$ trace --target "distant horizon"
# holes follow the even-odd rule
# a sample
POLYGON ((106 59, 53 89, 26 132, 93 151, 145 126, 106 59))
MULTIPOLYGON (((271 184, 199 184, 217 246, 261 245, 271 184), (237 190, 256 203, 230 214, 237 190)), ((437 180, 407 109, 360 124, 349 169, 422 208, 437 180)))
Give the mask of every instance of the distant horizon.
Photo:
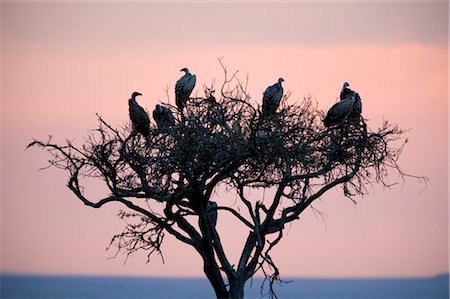
MULTIPOLYGON (((196 279, 207 280, 207 276, 163 276, 123 274, 119 274, 115 273, 111 274, 83 274, 69 273, 65 274, 37 273, 26 273, 4 272, 0 272, 0 276, 40 277, 74 277, 72 278, 81 277, 86 277, 123 278, 167 279, 179 280, 188 279, 196 279)), ((450 271, 448 272, 444 272, 428 276, 350 276, 346 277, 340 276, 322 276, 324 277, 316 276, 285 276, 281 275, 281 279, 299 279, 322 280, 398 280, 431 279, 446 276, 450 276, 450 271)), ((259 276, 255 275, 252 279, 264 279, 264 276, 259 276)))

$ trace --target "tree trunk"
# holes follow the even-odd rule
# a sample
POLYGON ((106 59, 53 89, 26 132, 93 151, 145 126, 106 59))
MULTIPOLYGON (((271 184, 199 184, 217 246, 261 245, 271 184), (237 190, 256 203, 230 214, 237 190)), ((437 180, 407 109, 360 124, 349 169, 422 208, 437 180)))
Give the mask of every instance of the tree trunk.
POLYGON ((244 299, 244 286, 245 282, 241 279, 237 278, 229 280, 229 289, 225 288, 225 283, 222 278, 222 276, 218 275, 218 268, 214 267, 214 264, 206 263, 205 261, 204 266, 204 271, 215 292, 216 298, 219 299, 244 299))
POLYGON ((205 273, 215 292, 216 298, 219 299, 228 299, 229 297, 224 283, 222 278, 221 277, 214 268, 210 266, 205 263, 204 266, 204 273, 205 273))
POLYGON ((237 279, 233 281, 228 282, 230 283, 229 292, 229 299, 243 299, 244 297, 244 282, 239 279, 237 279))

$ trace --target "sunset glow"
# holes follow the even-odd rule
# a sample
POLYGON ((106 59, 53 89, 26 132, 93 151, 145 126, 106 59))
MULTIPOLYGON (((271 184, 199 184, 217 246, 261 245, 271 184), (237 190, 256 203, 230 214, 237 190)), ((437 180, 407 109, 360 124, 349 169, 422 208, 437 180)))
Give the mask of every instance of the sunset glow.
MULTIPOLYGON (((321 109, 326 110, 337 101, 344 80, 361 95, 364 115, 370 128, 376 128, 386 119, 407 130, 408 143, 399 163, 408 174, 427 176, 431 180, 426 184, 412 177, 391 177, 392 189, 368 185, 369 196, 357 198, 357 204, 343 197, 341 189, 333 190, 315 204, 315 208, 326 215, 324 221, 309 208, 297 223, 286 229, 286 236, 273 253, 283 276, 337 277, 370 277, 431 276, 448 270, 448 3, 443 0, 429 3, 309 3, 133 3, 22 3, 4 2, 0 4, 2 65, 1 124, 1 272, 18 273, 87 274, 169 276, 203 276, 201 260, 193 250, 169 237, 163 249, 165 264, 155 256, 147 265, 145 254, 133 256, 123 265, 124 257, 109 259, 115 252, 105 250, 112 236, 123 229, 123 222, 115 216, 121 207, 114 204, 99 210, 87 208, 68 190, 66 173, 56 169, 36 171, 47 165, 48 153, 37 150, 24 150, 32 138, 46 139, 50 134, 58 143, 68 139, 82 142, 87 133, 97 125, 96 112, 118 127, 128 122, 128 99, 134 90, 142 93, 141 104, 151 111, 156 103, 169 101, 174 104, 174 86, 182 67, 187 67, 198 77, 195 92, 202 93, 204 84, 219 87, 223 79, 223 71, 217 59, 221 57, 230 72, 238 70, 241 79, 249 78, 249 91, 253 102, 260 103, 264 89, 283 76, 283 87, 292 93, 288 101, 301 102, 305 96, 312 95, 321 109)), ((236 259, 242 245, 233 235, 240 229, 225 218, 219 221, 229 255, 236 259)), ((233 204, 234 198, 223 192, 218 194, 219 200, 233 204)), ((104 191, 94 185, 92 192, 104 191)))

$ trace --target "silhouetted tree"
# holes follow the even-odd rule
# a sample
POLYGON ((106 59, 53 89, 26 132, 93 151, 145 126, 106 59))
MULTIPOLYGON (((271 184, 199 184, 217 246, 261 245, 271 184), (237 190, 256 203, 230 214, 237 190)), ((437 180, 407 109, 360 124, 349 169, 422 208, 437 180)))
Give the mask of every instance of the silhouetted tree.
POLYGON ((362 117, 355 121, 344 120, 338 125, 327 129, 323 124, 324 114, 310 97, 299 103, 289 103, 285 95, 277 112, 267 117, 262 117, 261 107, 251 101, 246 89, 246 83, 238 80, 235 73, 230 77, 224 67, 225 79, 219 91, 220 97, 216 99, 214 87, 204 88, 204 96, 188 99, 182 111, 170 106, 176 122, 174 126, 159 128, 152 122, 147 139, 139 134, 133 134, 131 124, 116 129, 98 115, 99 127, 90 134, 80 147, 69 141, 64 144, 35 140, 29 145, 45 148, 52 156, 50 164, 69 173, 68 187, 87 207, 100 208, 111 202, 121 203, 127 209, 120 212, 120 217, 129 219, 124 230, 112 238, 111 244, 129 255, 140 250, 148 251, 148 256, 160 252, 166 234, 170 234, 180 241, 193 247, 203 259, 203 269, 218 298, 244 298, 244 283, 259 271, 265 276, 270 296, 274 296, 273 284, 280 281, 279 270, 271 256, 271 250, 282 241, 284 228, 292 222, 312 203, 334 187, 342 186, 343 195, 350 198, 367 193, 366 185, 373 183, 387 184, 385 180, 391 169, 404 176, 397 162, 405 142, 401 140, 403 132, 396 126, 385 123, 375 131, 370 130, 362 117), (216 224, 224 212, 232 215, 248 233, 239 261, 232 262, 227 257, 216 224), (210 200, 219 185, 235 191, 239 202, 246 209, 240 209, 210 200), (83 178, 94 178, 105 184, 109 191, 103 198, 88 198, 81 183, 83 178), (248 190, 273 190, 273 195, 268 200, 268 191, 264 200, 255 192, 250 197, 248 190))

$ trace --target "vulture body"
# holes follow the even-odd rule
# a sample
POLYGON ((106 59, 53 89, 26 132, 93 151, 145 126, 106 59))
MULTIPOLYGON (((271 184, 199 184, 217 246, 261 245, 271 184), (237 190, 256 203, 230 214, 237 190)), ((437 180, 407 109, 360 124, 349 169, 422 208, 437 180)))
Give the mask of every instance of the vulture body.
POLYGON ((281 99, 283 95, 283 88, 281 84, 284 80, 283 78, 279 78, 277 83, 273 85, 268 87, 265 91, 263 95, 263 99, 262 114, 263 118, 274 114, 279 106, 281 99))
POLYGON ((335 104, 330 108, 324 120, 324 124, 328 127, 341 123, 344 119, 349 118, 359 118, 362 111, 362 105, 360 97, 358 93, 352 91, 351 95, 335 104))
POLYGON ((171 111, 169 108, 157 104, 153 112, 153 118, 155 121, 159 129, 166 129, 175 125, 175 120, 171 111))
POLYGON ((142 94, 138 92, 134 92, 129 100, 129 113, 130 119, 134 128, 134 130, 141 134, 145 137, 149 136, 150 132, 150 121, 148 115, 144 109, 137 103, 136 98, 138 96, 142 95, 142 94))
POLYGON ((190 96, 195 86, 196 82, 196 76, 191 74, 188 69, 189 68, 184 68, 179 71, 183 71, 186 73, 176 82, 175 89, 175 93, 176 105, 180 111, 181 110, 182 110, 186 104, 186 103, 190 96))

